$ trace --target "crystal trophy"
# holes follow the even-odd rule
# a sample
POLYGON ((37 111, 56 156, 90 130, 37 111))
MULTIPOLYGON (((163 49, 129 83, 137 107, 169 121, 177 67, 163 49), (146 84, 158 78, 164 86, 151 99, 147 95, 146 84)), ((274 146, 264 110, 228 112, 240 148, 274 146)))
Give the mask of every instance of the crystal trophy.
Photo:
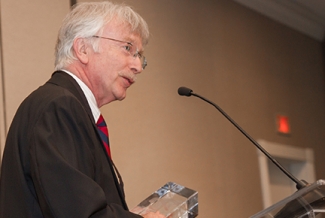
POLYGON ((168 182, 162 187, 156 191, 144 200, 137 206, 130 211, 139 215, 143 215, 149 212, 155 212, 159 211, 160 213, 164 215, 168 218, 195 218, 198 214, 198 192, 172 182, 168 182))

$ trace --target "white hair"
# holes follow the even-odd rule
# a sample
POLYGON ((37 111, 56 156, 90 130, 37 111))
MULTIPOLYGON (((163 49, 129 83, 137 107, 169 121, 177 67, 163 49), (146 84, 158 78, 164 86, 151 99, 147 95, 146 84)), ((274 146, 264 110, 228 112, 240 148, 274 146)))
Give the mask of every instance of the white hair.
POLYGON ((62 69, 72 63, 73 60, 76 60, 73 50, 73 41, 77 38, 87 38, 95 51, 98 50, 98 40, 94 40, 92 37, 100 32, 104 26, 110 22, 113 18, 130 25, 131 31, 137 34, 141 37, 144 47, 148 42, 149 36, 149 32, 147 24, 142 17, 129 6, 122 4, 114 4, 105 0, 104 2, 80 3, 74 6, 72 10, 65 18, 59 32, 55 52, 55 69, 57 70, 62 69))

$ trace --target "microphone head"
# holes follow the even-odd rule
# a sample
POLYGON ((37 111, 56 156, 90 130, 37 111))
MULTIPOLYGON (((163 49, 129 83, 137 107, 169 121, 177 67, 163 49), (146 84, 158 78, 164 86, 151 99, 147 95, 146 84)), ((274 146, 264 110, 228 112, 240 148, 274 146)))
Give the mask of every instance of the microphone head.
POLYGON ((192 95, 192 90, 186 87, 179 87, 178 92, 179 95, 184 96, 188 96, 188 97, 192 95))

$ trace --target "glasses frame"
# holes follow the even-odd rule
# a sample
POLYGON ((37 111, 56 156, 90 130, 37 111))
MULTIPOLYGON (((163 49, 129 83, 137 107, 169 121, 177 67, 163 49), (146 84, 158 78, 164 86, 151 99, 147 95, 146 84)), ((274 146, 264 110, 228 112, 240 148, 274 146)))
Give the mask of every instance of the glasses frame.
MULTIPOLYGON (((136 51, 133 55, 129 50, 128 53, 134 58, 138 57, 140 60, 142 64, 142 68, 143 70, 145 69, 147 65, 147 61, 145 57, 146 56, 144 56, 139 52, 137 48, 136 47, 136 51)), ((91 37, 97 38, 100 38, 109 40, 118 42, 125 43, 133 47, 134 45, 130 42, 119 40, 112 38, 106 37, 95 35, 91 37)))

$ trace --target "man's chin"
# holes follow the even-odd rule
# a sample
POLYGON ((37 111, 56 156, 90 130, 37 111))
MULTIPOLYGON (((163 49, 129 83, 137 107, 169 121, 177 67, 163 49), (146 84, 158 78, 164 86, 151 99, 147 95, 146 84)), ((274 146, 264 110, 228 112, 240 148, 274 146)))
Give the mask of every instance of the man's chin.
POLYGON ((124 100, 126 96, 125 97, 117 99, 119 101, 120 101, 124 100))
POLYGON ((121 101, 125 99, 126 97, 126 92, 122 93, 124 94, 118 95, 116 99, 119 101, 121 101))
POLYGON ((125 99, 126 95, 127 88, 123 87, 118 87, 117 89, 113 90, 113 95, 114 93, 115 100, 121 101, 125 99))

